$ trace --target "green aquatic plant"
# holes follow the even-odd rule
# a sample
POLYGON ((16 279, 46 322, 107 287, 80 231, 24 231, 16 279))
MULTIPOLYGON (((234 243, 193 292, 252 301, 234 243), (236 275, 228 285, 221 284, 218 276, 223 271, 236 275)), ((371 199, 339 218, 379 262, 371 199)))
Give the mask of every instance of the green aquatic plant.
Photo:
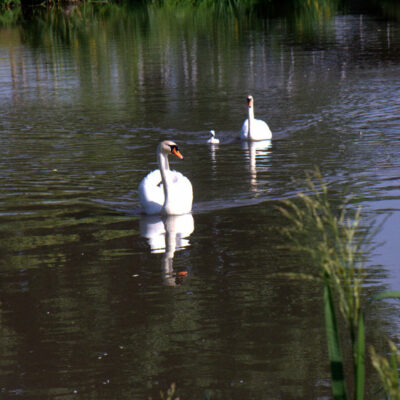
POLYGON ((377 371, 379 375, 384 388, 385 393, 387 397, 393 400, 400 400, 399 372, 398 372, 400 361, 400 353, 396 346, 393 342, 389 340, 390 351, 389 356, 389 360, 382 356, 378 355, 374 347, 372 345, 370 348, 371 357, 373 366, 377 371))
MULTIPOLYGON (((176 389, 176 384, 174 383, 172 383, 166 393, 165 393, 162 391, 160 391, 160 399, 163 400, 179 400, 178 396, 174 398, 174 396, 176 389)), ((151 396, 148 400, 152 400, 151 396)))
MULTIPOLYGON (((289 200, 284 201, 284 206, 280 209, 283 215, 293 223, 285 232, 296 249, 305 252, 312 261, 321 268, 319 277, 324 287, 324 301, 325 323, 328 339, 328 348, 330 360, 333 392, 336 399, 347 399, 345 378, 338 326, 336 315, 334 294, 349 332, 353 351, 353 362, 355 373, 355 381, 358 382, 363 372, 357 365, 357 359, 363 358, 364 348, 357 334, 359 326, 363 329, 363 324, 360 320, 361 296, 361 290, 365 272, 362 262, 362 254, 363 246, 367 240, 366 232, 360 234, 360 208, 352 215, 348 215, 346 203, 333 207, 328 195, 328 187, 322 181, 321 174, 317 170, 313 176, 307 176, 307 184, 309 191, 312 195, 301 193, 299 197, 300 202, 289 200)), ((359 387, 363 386, 361 381, 359 387)))
POLYGON ((9 7, 15 5, 19 5, 20 3, 20 1, 18 0, 0 0, 0 8, 9 7))
POLYGON ((0 3, 0 27, 5 26, 11 25, 15 25, 21 18, 22 15, 20 7, 14 7, 10 6, 14 3, 8 2, 4 2, 6 3, 0 3))
MULTIPOLYGON (((319 267, 319 274, 306 277, 310 279, 318 279, 323 285, 323 300, 333 394, 335 399, 348 399, 348 387, 353 386, 353 398, 359 400, 364 398, 366 356, 365 355, 365 305, 363 289, 367 272, 364 263, 370 249, 375 230, 362 226, 361 209, 353 210, 345 200, 336 205, 330 198, 327 185, 323 183, 320 171, 315 171, 313 175, 307 175, 308 194, 301 193, 296 200, 283 200, 283 206, 278 209, 291 222, 285 232, 294 250, 304 252, 314 265, 319 267), (351 380, 344 367, 343 349, 336 309, 338 308, 344 320, 347 333, 350 339, 353 376, 351 380)), ((385 292, 371 300, 379 300, 385 298, 400 298, 400 292, 385 292)), ((397 387, 399 382, 397 375, 397 387)))

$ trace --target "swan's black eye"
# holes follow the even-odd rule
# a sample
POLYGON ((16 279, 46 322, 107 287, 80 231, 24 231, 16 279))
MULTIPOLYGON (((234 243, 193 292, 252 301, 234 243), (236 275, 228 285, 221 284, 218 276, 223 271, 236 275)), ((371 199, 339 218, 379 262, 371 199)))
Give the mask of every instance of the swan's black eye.
POLYGON ((177 145, 170 145, 171 153, 174 153, 174 151, 177 152, 179 152, 179 149, 177 145))

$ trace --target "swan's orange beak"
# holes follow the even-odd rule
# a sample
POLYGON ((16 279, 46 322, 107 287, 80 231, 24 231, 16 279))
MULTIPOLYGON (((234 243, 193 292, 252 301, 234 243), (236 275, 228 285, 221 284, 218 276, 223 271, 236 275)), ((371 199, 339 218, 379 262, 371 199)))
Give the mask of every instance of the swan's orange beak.
POLYGON ((252 97, 249 96, 247 99, 248 107, 252 107, 253 105, 253 101, 252 97))
POLYGON ((183 159, 183 155, 182 155, 177 147, 173 147, 171 150, 172 153, 176 156, 181 159, 183 159))

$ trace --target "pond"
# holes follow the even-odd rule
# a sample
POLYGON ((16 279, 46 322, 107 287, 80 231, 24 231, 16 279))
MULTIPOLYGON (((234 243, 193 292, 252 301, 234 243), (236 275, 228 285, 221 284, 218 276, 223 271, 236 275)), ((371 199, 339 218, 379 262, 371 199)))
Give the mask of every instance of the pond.
MULTIPOLYGON (((282 199, 293 198, 305 188, 305 174, 318 166, 334 200, 350 193, 354 207, 362 205, 365 220, 386 220, 374 240, 383 244, 367 256, 372 290, 400 289, 400 173, 400 84, 400 23, 364 15, 327 15, 310 20, 223 15, 201 10, 150 7, 137 9, 82 5, 68 9, 34 14, 20 23, 0 26, 0 230, 1 240, 0 277, 0 392, 6 399, 155 399, 175 381, 181 399, 251 399, 330 398, 331 392, 320 284, 288 279, 281 274, 288 272, 316 273, 303 257, 287 249, 282 229, 289 224, 276 209, 282 199), (193 214, 164 220, 142 216, 138 196, 139 181, 156 166, 156 147, 163 138, 176 141, 185 158, 170 163, 191 180, 194 192, 193 214), (256 117, 266 120, 273 133, 273 141, 254 145, 240 143, 240 128, 247 115, 247 97, 253 95, 256 117), (221 144, 208 146, 209 130, 214 129, 221 144)), ((395 304, 375 306, 368 316, 370 342, 378 347, 399 330, 392 318, 395 304)), ((372 379, 367 385, 368 398, 374 398, 378 383, 372 379)))

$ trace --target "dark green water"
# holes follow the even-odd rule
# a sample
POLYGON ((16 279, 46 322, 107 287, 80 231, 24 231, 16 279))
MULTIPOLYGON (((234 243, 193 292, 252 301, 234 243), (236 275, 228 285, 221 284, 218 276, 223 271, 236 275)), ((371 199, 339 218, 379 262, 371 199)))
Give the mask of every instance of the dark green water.
MULTIPOLYGON (((352 194, 354 205, 362 204, 366 218, 390 216, 375 240, 386 242, 370 256, 371 282, 379 288, 399 289, 400 165, 399 118, 400 24, 355 14, 290 23, 282 19, 217 17, 209 12, 150 8, 144 10, 77 8, 63 13, 41 14, 23 23, 0 26, 0 328, 0 393, 7 399, 147 399, 176 382, 181 399, 239 399, 327 398, 331 396, 320 288, 318 284, 283 278, 279 272, 316 273, 306 261, 283 247, 282 229, 286 223, 274 206, 304 188, 305 172, 318 166, 336 199, 345 189, 352 194), (177 141, 185 157, 172 163, 191 180, 194 188, 194 212, 190 219, 151 220, 141 217, 136 187, 145 174, 156 167, 155 150, 159 140, 167 138, 177 141), (271 146, 245 147, 237 140, 246 114, 246 95, 254 95, 256 116, 267 121, 274 135, 271 146), (213 148, 206 144, 209 129, 215 129, 222 144, 213 148)), ((378 346, 396 332, 392 311, 376 308, 369 313, 370 342, 378 346)), ((373 377, 366 388, 372 399, 378 384, 373 377)))

